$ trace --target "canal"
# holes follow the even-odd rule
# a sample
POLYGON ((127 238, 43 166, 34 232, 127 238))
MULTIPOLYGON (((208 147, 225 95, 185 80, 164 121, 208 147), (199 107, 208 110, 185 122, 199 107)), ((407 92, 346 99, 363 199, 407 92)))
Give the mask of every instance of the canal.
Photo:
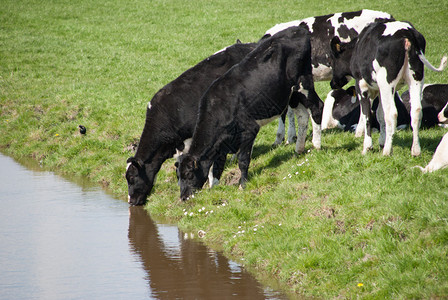
POLYGON ((82 181, 76 183, 50 172, 27 167, 0 153, 0 299, 229 299, 286 299, 281 293, 263 286, 237 263, 227 259, 220 253, 207 248, 200 242, 190 239, 173 225, 156 223, 142 207, 129 207, 127 203, 105 193, 101 188, 82 181))

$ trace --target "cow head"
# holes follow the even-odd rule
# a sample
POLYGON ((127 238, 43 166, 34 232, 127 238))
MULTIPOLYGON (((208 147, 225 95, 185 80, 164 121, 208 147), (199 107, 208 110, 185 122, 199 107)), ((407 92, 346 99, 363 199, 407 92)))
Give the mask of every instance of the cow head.
POLYGON ((139 159, 134 157, 130 157, 127 161, 128 164, 126 172, 126 178, 128 185, 128 200, 129 204, 134 205, 142 205, 146 203, 147 196, 149 195, 153 187, 153 176, 151 180, 148 176, 147 171, 145 165, 143 161, 139 159))
POLYGON ((338 89, 342 88, 346 84, 347 84, 351 76, 352 76, 350 67, 350 63, 354 47, 355 43, 356 45, 357 37, 348 43, 344 43, 340 41, 339 37, 336 36, 332 38, 330 43, 331 51, 331 64, 333 76, 330 84, 332 89, 338 89))
POLYGON ((178 162, 176 162, 177 172, 177 176, 179 181, 180 189, 180 197, 182 201, 186 201, 197 190, 201 189, 207 179, 205 168, 203 163, 199 162, 197 159, 192 156, 187 154, 182 154, 179 158, 178 162))

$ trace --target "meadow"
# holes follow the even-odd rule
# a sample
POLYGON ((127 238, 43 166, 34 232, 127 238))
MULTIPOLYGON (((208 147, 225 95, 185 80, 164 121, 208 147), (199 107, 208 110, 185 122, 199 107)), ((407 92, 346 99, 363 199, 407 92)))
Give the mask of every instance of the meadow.
MULTIPOLYGON (((330 13, 367 8, 391 13, 396 19, 409 21, 427 38, 426 58, 437 66, 443 54, 448 53, 448 1, 399 1, 395 0, 361 1, 271 1, 199 0, 195 1, 163 0, 38 1, 2 0, 0 7, 0 151, 17 158, 31 157, 45 168, 70 175, 83 176, 106 187, 125 202, 128 187, 124 176, 127 158, 133 155, 132 145, 137 143, 144 125, 146 105, 156 91, 198 62, 239 39, 244 42, 256 42, 265 31, 277 23, 330 13), (86 125, 87 135, 79 135, 78 124, 86 125)), ((375 150, 361 156, 362 140, 336 129, 323 132, 321 151, 314 150, 308 137, 305 154, 295 155, 293 145, 271 146, 275 138, 277 121, 262 128, 256 140, 249 173, 250 179, 245 190, 238 190, 238 166, 229 158, 220 185, 213 189, 206 188, 187 203, 180 202, 173 160, 165 162, 146 207, 154 218, 176 223, 185 232, 205 231, 204 242, 245 266, 262 281, 273 279, 290 297, 343 298, 447 298, 448 292, 448 169, 424 175, 413 166, 428 164, 446 129, 436 128, 420 131, 422 156, 410 156, 412 134, 410 130, 398 131, 394 139, 394 151, 392 157, 383 157, 378 145, 378 133, 373 136, 375 150)), ((436 73, 426 70, 427 83, 448 83, 448 72, 436 73)), ((328 82, 315 83, 318 94, 323 100, 330 89, 328 82)))

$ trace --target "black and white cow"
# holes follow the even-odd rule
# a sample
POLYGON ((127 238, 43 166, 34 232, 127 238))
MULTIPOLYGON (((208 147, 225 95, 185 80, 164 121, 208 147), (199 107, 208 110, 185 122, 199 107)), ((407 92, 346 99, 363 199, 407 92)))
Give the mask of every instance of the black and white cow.
POLYGON ((363 155, 372 147, 370 120, 370 100, 380 95, 379 115, 384 117, 378 119, 380 126, 380 137, 379 144, 384 145, 383 154, 389 156, 392 152, 392 140, 396 127, 397 111, 393 100, 397 85, 404 81, 409 86, 411 102, 411 124, 413 131, 413 141, 411 153, 414 157, 421 154, 418 133, 421 120, 421 97, 423 85, 425 65, 435 71, 443 70, 447 62, 446 56, 442 58, 441 66, 437 69, 428 62, 424 55, 426 43, 424 38, 411 24, 406 22, 391 21, 387 22, 372 23, 363 30, 358 37, 348 43, 343 43, 337 36, 331 40, 332 54, 333 78, 331 82, 332 88, 340 88, 348 82, 348 75, 356 79, 357 96, 361 103, 361 111, 362 117, 365 121, 365 135, 363 149, 363 155))
MULTIPOLYGON (((322 119, 322 130, 329 129, 337 127, 346 131, 352 131, 356 130, 360 116, 360 105, 356 95, 356 90, 354 86, 351 86, 346 89, 336 89, 329 92, 324 103, 324 107, 322 119)), ((398 112, 397 121, 397 129, 402 129, 407 128, 410 124, 410 117, 407 109, 405 105, 402 101, 397 91, 394 95, 394 102, 398 112)), ((379 130, 380 128, 376 115, 379 102, 379 98, 377 96, 372 103, 371 116, 371 127, 379 130)))
POLYGON ((360 111, 360 106, 357 100, 355 87, 352 86, 346 89, 336 89, 329 92, 324 102, 324 106, 322 118, 322 130, 334 128, 339 128, 345 131, 352 131, 354 126, 358 123, 360 111))
MULTIPOLYGON (((348 42, 354 38, 370 23, 387 20, 393 20, 392 15, 384 12, 365 9, 360 11, 344 12, 331 14, 306 18, 307 19, 293 21, 276 25, 267 31, 261 40, 292 26, 304 26, 309 32, 311 36, 312 58, 313 76, 315 81, 326 81, 331 80, 332 74, 330 59, 331 53, 330 42, 333 37, 338 36, 343 42, 348 42)), ((295 128, 294 113, 288 109, 288 118, 289 122, 287 143, 293 143, 296 136, 295 128)), ((285 136, 285 113, 279 121, 276 140, 273 145, 281 144, 285 136)))
MULTIPOLYGON (((425 84, 423 88, 422 99, 422 121, 421 128, 428 128, 436 126, 439 124, 448 124, 448 112, 445 107, 447 106, 448 100, 448 84, 425 84)), ((410 111, 410 96, 409 91, 405 91, 401 96, 402 100, 405 105, 407 110, 410 111)))
MULTIPOLYGON (((178 174, 182 201, 187 199, 196 190, 201 189, 206 180, 211 164, 218 156, 237 152, 239 167, 241 171, 240 186, 244 187, 247 179, 253 144, 260 127, 275 119, 285 111, 289 105, 294 109, 298 116, 299 122, 304 119, 308 122, 308 108, 311 112, 313 119, 320 124, 323 103, 315 92, 312 75, 310 38, 307 30, 299 27, 291 27, 261 42, 256 49, 246 56, 243 60, 214 82, 203 96, 200 104, 199 115, 189 152, 179 157, 178 174)), ((305 142, 306 132, 300 132, 297 140, 296 151, 303 151, 305 142)))
MULTIPOLYGON (((152 99, 147 108, 145 124, 135 156, 129 158, 126 174, 128 185, 128 202, 132 205, 143 205, 151 191, 155 182, 155 178, 163 162, 175 154, 176 150, 187 151, 192 137, 197 117, 199 102, 202 95, 214 80, 221 76, 234 65, 239 62, 251 51, 255 48, 256 44, 246 44, 238 43, 216 53, 185 72, 157 92, 152 99)), ((221 174, 215 169, 209 183, 213 183, 220 178, 215 174, 221 174)), ((225 161, 216 160, 217 169, 223 168, 225 161)))

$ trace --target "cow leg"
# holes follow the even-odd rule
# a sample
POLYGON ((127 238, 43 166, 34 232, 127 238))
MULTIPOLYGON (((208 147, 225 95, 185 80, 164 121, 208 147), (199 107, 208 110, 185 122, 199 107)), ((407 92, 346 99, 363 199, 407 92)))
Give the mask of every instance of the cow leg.
POLYGON ((211 188, 214 186, 218 185, 219 183, 220 178, 223 172, 226 160, 226 155, 220 155, 214 162, 211 168, 210 169, 208 177, 209 181, 209 187, 211 188))
POLYGON ((376 117, 378 122, 380 126, 379 145, 380 147, 384 147, 386 139, 386 125, 384 111, 382 102, 381 98, 381 94, 379 97, 378 107, 376 111, 376 117))
POLYGON ((356 88, 359 100, 360 98, 361 114, 365 121, 364 139, 363 148, 362 154, 366 154, 372 147, 371 129, 370 122, 370 114, 371 106, 367 87, 366 86, 363 81, 356 83, 356 88))
POLYGON ((419 142, 419 129, 421 124, 422 116, 422 109, 421 100, 423 84, 423 81, 412 80, 412 82, 408 83, 410 95, 411 109, 411 124, 413 132, 413 141, 411 151, 411 156, 419 156, 421 153, 421 148, 419 142))
MULTIPOLYGON (((398 115, 394 100, 394 94, 395 90, 388 85, 383 87, 379 81, 380 91, 380 103, 382 104, 382 108, 384 116, 385 126, 385 141, 384 145, 383 154, 387 156, 392 154, 392 148, 393 136, 395 132, 396 128, 397 120, 397 115, 398 115)), ((380 122, 380 130, 383 131, 383 126, 380 122)), ((382 132, 380 135, 380 143, 381 139, 382 132)))
POLYGON ((285 128, 286 112, 283 112, 281 116, 281 117, 278 118, 278 127, 276 137, 275 143, 274 141, 273 146, 277 146, 281 144, 284 140, 285 134, 285 128))
POLYGON ((298 126, 296 146, 295 150, 297 154, 301 154, 305 149, 306 134, 307 134, 309 119, 309 114, 305 106, 300 103, 299 103, 297 107, 293 109, 294 112, 297 119, 298 126))
POLYGON ((293 87, 290 99, 290 107, 295 108, 295 115, 303 119, 298 120, 298 133, 296 145, 296 152, 300 153, 304 151, 305 139, 308 125, 305 125, 305 121, 308 122, 308 116, 305 118, 303 107, 311 117, 313 128, 313 140, 312 138, 313 146, 317 149, 321 149, 321 127, 324 104, 315 91, 312 77, 308 76, 301 76, 298 86, 293 87))
POLYGON ((237 155, 238 157, 238 162, 239 168, 241 172, 240 185, 240 189, 246 187, 246 183, 248 180, 248 172, 253 146, 256 136, 259 130, 259 128, 247 132, 243 137, 243 142, 241 145, 237 155))
POLYGON ((295 142, 297 138, 295 130, 295 121, 294 114, 293 110, 288 107, 287 111, 283 112, 280 118, 279 119, 278 128, 276 136, 276 139, 273 145, 273 146, 277 146, 281 144, 284 140, 285 136, 285 126, 286 116, 288 119, 289 123, 287 135, 287 140, 286 144, 291 144, 295 142))
POLYGON ((287 144, 291 144, 295 143, 297 138, 296 134, 295 115, 293 110, 289 107, 288 106, 287 113, 287 117, 289 122, 287 136, 287 144))
MULTIPOLYGON (((361 112, 360 115, 358 123, 356 127, 355 133, 355 137, 362 137, 365 132, 366 122, 364 115, 361 112)), ((361 105, 360 106, 360 110, 362 110, 361 105)))
POLYGON ((317 124, 311 116, 311 121, 313 130, 313 134, 312 141, 314 147, 318 150, 322 149, 321 148, 321 124, 317 124))

